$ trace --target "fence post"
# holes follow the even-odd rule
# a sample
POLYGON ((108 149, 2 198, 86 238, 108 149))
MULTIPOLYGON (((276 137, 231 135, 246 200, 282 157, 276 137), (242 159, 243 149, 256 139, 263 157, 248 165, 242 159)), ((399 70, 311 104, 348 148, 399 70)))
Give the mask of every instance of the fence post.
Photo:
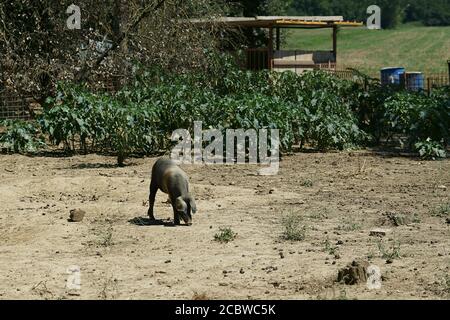
POLYGON ((448 80, 447 85, 450 85, 450 58, 448 61, 447 59, 448 67, 448 80))

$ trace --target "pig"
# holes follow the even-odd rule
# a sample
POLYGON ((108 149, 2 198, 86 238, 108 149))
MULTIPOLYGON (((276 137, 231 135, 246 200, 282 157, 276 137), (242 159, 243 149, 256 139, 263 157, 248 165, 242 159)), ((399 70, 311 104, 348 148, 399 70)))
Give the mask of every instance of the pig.
POLYGON ((192 217, 191 212, 195 214, 197 210, 194 198, 189 191, 189 183, 187 174, 171 160, 167 158, 161 158, 157 160, 152 169, 152 173, 150 186, 149 205, 148 215, 151 220, 155 220, 153 209, 154 207, 155 199, 158 189, 169 195, 169 200, 173 208, 174 218, 174 225, 180 225, 180 218, 184 221, 186 225, 192 225, 192 217))

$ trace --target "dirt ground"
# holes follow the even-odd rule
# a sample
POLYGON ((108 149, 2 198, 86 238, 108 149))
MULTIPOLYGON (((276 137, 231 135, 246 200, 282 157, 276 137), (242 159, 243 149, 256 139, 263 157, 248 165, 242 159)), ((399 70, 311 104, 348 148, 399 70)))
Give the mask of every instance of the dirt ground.
MULTIPOLYGON (((315 299, 448 299, 450 292, 450 229, 448 211, 436 209, 450 202, 450 161, 424 162, 413 158, 385 156, 364 151, 356 152, 299 154, 282 158, 279 176, 258 176, 254 166, 183 166, 189 176, 198 207, 192 226, 149 225, 146 220, 148 191, 151 168, 156 158, 131 159, 125 168, 115 167, 115 158, 95 155, 68 157, 34 157, 0 155, 0 299, 315 299), (347 285, 336 282, 338 271, 356 259, 366 260, 382 269, 382 288, 369 290, 365 283, 347 285), (288 215, 298 216, 305 229, 305 238, 300 241, 289 241, 282 238, 284 227, 283 218, 288 215), (68 268, 74 265, 80 268, 81 290, 67 289, 68 268), (216 242, 213 237, 224 227, 228 227, 238 235, 229 243, 216 242), (81 209, 87 212, 84 221, 77 223, 68 221, 70 209, 81 209), (381 237, 371 236, 370 231, 375 228, 387 229, 387 234, 381 237)), ((166 196, 159 191, 155 209, 156 218, 165 220, 174 218, 166 196)))

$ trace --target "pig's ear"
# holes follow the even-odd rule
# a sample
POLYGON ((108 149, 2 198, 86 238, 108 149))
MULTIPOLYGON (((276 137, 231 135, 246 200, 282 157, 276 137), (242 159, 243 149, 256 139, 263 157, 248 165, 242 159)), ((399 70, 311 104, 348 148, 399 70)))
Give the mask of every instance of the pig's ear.
POLYGON ((194 215, 197 211, 197 209, 195 201, 193 197, 191 196, 190 195, 188 200, 191 207, 192 213, 194 213, 194 215))
POLYGON ((181 198, 183 197, 178 197, 177 199, 176 197, 175 204, 176 210, 179 212, 187 212, 187 206, 186 202, 181 198))

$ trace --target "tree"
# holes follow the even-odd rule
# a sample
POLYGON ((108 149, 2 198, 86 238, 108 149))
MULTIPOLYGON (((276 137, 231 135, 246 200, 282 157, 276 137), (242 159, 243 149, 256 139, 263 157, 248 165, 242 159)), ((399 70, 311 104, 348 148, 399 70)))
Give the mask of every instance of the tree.
POLYGON ((406 9, 405 21, 420 21, 429 26, 443 26, 450 25, 450 0, 435 0, 431 1, 421 0, 410 0, 406 9))
POLYGON ((135 65, 155 65, 173 70, 180 71, 186 68, 195 68, 204 66, 206 60, 204 48, 213 50, 216 46, 216 26, 212 25, 210 29, 201 28, 189 22, 188 18, 201 17, 209 17, 219 14, 224 7, 217 2, 205 0, 180 1, 176 0, 106 0, 102 1, 90 0, 79 0, 75 3, 81 8, 81 30, 68 30, 66 23, 69 15, 65 12, 73 0, 9 0, 0 2, 0 62, 1 68, 0 81, 6 87, 28 94, 32 94, 41 102, 51 93, 58 81, 74 81, 85 82, 93 86, 99 81, 117 75, 126 80, 135 65))
POLYGON ((290 12, 294 14, 303 15, 340 15, 349 20, 355 20, 364 21, 367 19, 367 15, 366 11, 369 6, 375 4, 379 6, 382 10, 382 28, 393 28, 400 22, 401 22, 403 10, 405 6, 404 0, 293 0, 290 12))

